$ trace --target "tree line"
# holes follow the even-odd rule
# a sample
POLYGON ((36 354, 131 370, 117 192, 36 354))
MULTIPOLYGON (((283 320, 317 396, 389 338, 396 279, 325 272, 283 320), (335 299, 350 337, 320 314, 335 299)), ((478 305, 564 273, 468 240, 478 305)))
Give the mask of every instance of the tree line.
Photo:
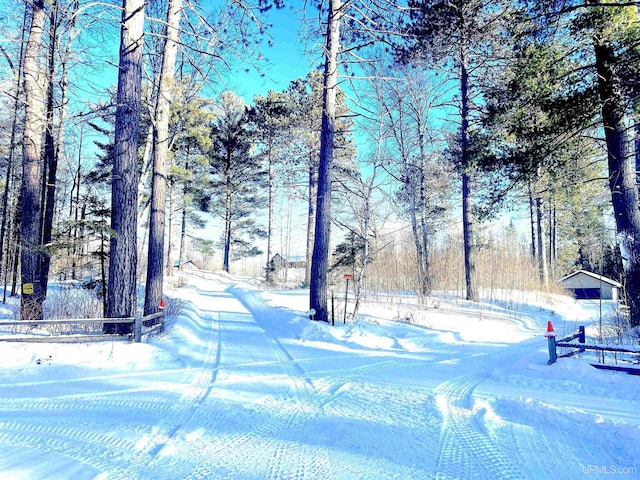
MULTIPOLYGON (((64 273, 74 278, 81 262, 93 256, 101 273, 106 317, 132 316, 137 303, 138 258, 146 258, 145 315, 158 310, 165 276, 184 261, 188 227, 204 226, 204 213, 218 217, 223 268, 228 269, 233 258, 258 254, 257 239, 266 241, 265 280, 273 281, 275 207, 284 194, 307 204, 306 279, 316 320, 328 319, 327 299, 333 271, 342 268, 353 273, 357 299, 379 250, 390 247, 382 234, 386 220, 401 218, 410 233, 416 268, 415 289, 423 296, 432 292, 433 250, 454 216, 460 215, 466 299, 479 300, 476 259, 483 246, 483 224, 506 209, 525 208, 530 222, 529 246, 543 283, 577 266, 606 268, 624 280, 632 327, 640 324, 640 230, 636 159, 640 157, 637 122, 638 2, 489 0, 411 1, 381 0, 332 0, 306 3, 298 10, 313 42, 322 37, 322 67, 291 83, 285 90, 255 97, 250 106, 215 83, 230 62, 254 57, 269 31, 266 21, 270 8, 294 8, 283 1, 223 2, 214 10, 178 0, 150 2, 127 0, 111 7, 76 0, 28 1, 2 49, 8 78, 3 116, 3 199, 0 260, 3 278, 19 279, 23 319, 41 318, 52 259, 64 257, 69 264, 64 273), (119 11, 119 45, 116 91, 87 79, 97 40, 110 36, 119 11), (615 236, 607 232, 606 215, 613 211, 615 236), (332 259, 331 237, 343 232, 332 259), (177 254, 170 239, 181 237, 177 254), (265 211, 266 223, 256 213, 265 211)), ((106 324, 108 332, 123 333, 121 324, 106 324)), ((199 240, 201 250, 212 248, 206 240, 199 240)))

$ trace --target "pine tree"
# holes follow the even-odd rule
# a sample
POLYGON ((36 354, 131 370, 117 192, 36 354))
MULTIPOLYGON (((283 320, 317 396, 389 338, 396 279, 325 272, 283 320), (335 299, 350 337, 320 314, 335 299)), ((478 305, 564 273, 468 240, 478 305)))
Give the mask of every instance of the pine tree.
POLYGON ((444 67, 457 84, 458 133, 451 145, 450 152, 459 171, 462 185, 462 215, 464 247, 466 298, 474 301, 478 299, 475 268, 476 247, 474 243, 474 227, 476 223, 473 204, 475 167, 472 153, 471 136, 476 97, 475 91, 479 86, 479 78, 486 73, 486 67, 492 64, 489 55, 494 32, 499 28, 504 9, 502 2, 482 0, 413 0, 409 2, 410 21, 408 27, 408 44, 401 49, 401 56, 404 62, 421 61, 431 62, 444 67))
POLYGON ((21 308, 21 318, 34 320, 41 319, 43 314, 42 307, 45 295, 44 288, 41 277, 42 249, 42 226, 43 212, 41 203, 43 170, 41 158, 42 154, 42 139, 45 127, 44 108, 44 86, 41 81, 41 75, 38 58, 45 21, 45 5, 43 0, 33 0, 27 12, 31 17, 28 39, 25 47, 23 69, 25 104, 25 124, 23 146, 20 241, 21 245, 21 281, 22 285, 21 308))
POLYGON ((200 213, 209 211, 211 202, 208 193, 209 189, 208 178, 209 160, 207 156, 212 144, 210 125, 215 117, 210 100, 199 97, 189 98, 190 94, 183 85, 180 89, 182 93, 180 101, 173 102, 172 128, 176 130, 172 148, 173 163, 168 172, 169 194, 169 246, 167 270, 173 270, 173 234, 173 210, 180 211, 180 222, 178 254, 178 269, 181 270, 186 258, 188 231, 190 227, 203 228, 207 224, 200 213))
MULTIPOLYGON (((596 111, 600 114, 598 120, 602 126, 606 143, 609 185, 619 241, 625 260, 626 283, 631 325, 640 325, 640 240, 640 217, 632 144, 629 134, 630 114, 640 91, 638 82, 640 51, 638 47, 637 8, 630 4, 589 0, 561 2, 548 1, 524 2, 522 28, 516 32, 525 65, 533 65, 537 69, 524 77, 523 89, 533 91, 540 100, 531 103, 519 114, 526 120, 522 125, 535 124, 526 118, 527 113, 537 113, 541 104, 548 113, 558 112, 562 122, 553 118, 541 125, 551 130, 546 138, 533 129, 532 136, 548 153, 548 145, 554 146, 558 143, 547 141, 555 135, 556 139, 576 138, 594 122, 596 111), (536 78, 536 73, 544 75, 541 83, 536 78), (547 45, 548 40, 553 40, 553 46, 547 45), (551 69, 542 68, 547 63, 551 69)), ((533 162, 533 168, 539 168, 541 161, 533 162)))
POLYGON ((260 153, 263 158, 267 168, 268 208, 267 237, 267 264, 265 268, 265 282, 272 282, 273 267, 269 264, 273 254, 274 218, 276 178, 276 165, 285 161, 286 156, 281 153, 286 150, 286 141, 291 138, 287 133, 292 127, 289 121, 291 115, 292 107, 290 99, 286 93, 278 93, 270 90, 267 97, 255 96, 253 105, 249 111, 249 117, 254 129, 254 140, 261 146, 260 153))
POLYGON ((144 310, 144 316, 158 312, 163 294, 165 239, 165 232, 167 176, 167 165, 171 140, 169 132, 170 114, 170 109, 174 84, 174 74, 182 5, 182 0, 170 0, 167 7, 165 37, 154 120, 153 151, 154 158, 153 166, 148 255, 144 310))
POLYGON ((328 321, 327 292, 327 275, 329 267, 330 228, 331 218, 331 195, 332 191, 331 174, 334 159, 336 124, 336 105, 338 70, 338 53, 340 49, 340 23, 345 11, 341 0, 330 0, 328 8, 324 74, 323 81, 323 102, 317 195, 316 217, 311 272, 310 295, 310 309, 315 310, 315 319, 321 321, 328 321))
POLYGON ((258 156, 253 155, 249 130, 247 110, 241 99, 231 92, 226 92, 221 95, 219 115, 212 127, 212 144, 210 156, 212 179, 212 193, 211 210, 222 218, 222 234, 221 243, 223 250, 223 269, 228 272, 232 258, 240 258, 261 253, 252 243, 256 238, 263 238, 266 234, 262 227, 257 223, 253 213, 265 203, 266 199, 264 194, 265 182, 265 173, 258 156))
MULTIPOLYGON (((111 225, 113 232, 110 243, 107 313, 108 318, 131 317, 135 314, 137 294, 137 198, 139 174, 138 167, 138 143, 140 127, 142 72, 143 29, 145 16, 143 0, 123 0, 122 20, 115 133, 114 165, 112 179, 112 192, 111 225)), ((104 323, 104 333, 129 334, 132 329, 130 324, 104 323)))

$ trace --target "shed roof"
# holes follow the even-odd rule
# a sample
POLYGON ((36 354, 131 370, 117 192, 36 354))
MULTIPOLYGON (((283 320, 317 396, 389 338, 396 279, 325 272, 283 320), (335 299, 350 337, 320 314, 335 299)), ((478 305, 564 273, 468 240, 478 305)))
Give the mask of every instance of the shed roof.
POLYGON ((622 284, 616 281, 606 277, 584 270, 578 270, 560 279, 560 283, 579 274, 583 274, 618 288, 622 288, 622 284))

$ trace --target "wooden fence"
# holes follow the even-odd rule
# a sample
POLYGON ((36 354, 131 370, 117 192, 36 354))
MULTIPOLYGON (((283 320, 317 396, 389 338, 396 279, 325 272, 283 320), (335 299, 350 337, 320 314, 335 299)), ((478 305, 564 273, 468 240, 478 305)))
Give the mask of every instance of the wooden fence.
POLYGON ((40 335, 14 334, 0 335, 0 341, 13 342, 54 343, 91 342, 102 341, 128 341, 141 342, 142 336, 163 330, 165 325, 165 318, 164 311, 142 317, 142 312, 137 312, 135 317, 113 318, 71 319, 0 321, 0 328, 6 326, 37 326, 48 325, 52 326, 67 325, 93 325, 98 324, 102 327, 105 323, 120 324, 133 324, 133 333, 126 335, 85 333, 40 335), (159 319, 158 324, 152 321, 159 319))
MULTIPOLYGON (((585 326, 579 326, 578 331, 572 335, 556 340, 553 335, 548 335, 549 349, 550 358, 548 364, 555 363, 556 358, 570 357, 588 350, 606 352, 636 355, 640 355, 640 350, 606 345, 586 345, 585 326), (557 355, 557 347, 571 348, 572 350, 567 353, 561 355, 557 355), (578 343, 571 342, 578 339, 578 343)), ((640 375, 640 368, 636 368, 628 366, 614 365, 606 365, 602 363, 592 363, 591 365, 598 369, 621 371, 635 375, 640 375)))

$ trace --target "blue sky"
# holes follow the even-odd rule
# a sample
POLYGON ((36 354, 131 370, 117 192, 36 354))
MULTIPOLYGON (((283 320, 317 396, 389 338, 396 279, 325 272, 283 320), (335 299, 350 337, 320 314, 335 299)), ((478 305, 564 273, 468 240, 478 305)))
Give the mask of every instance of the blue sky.
MULTIPOLYGON (((310 58, 305 52, 305 43, 298 35, 301 23, 293 7, 288 7, 281 9, 271 9, 267 14, 267 22, 273 25, 269 30, 272 40, 272 46, 268 45, 267 37, 263 43, 262 53, 269 60, 263 72, 259 72, 252 68, 248 72, 244 71, 247 65, 239 65, 237 69, 230 73, 228 87, 244 98, 246 102, 252 102, 254 94, 265 95, 271 90, 280 91, 285 90, 291 81, 307 75, 309 71, 317 66, 318 58, 310 58)), ((323 39, 312 39, 317 42, 323 39)))
MULTIPOLYGON (((263 42, 262 54, 268 61, 260 72, 249 65, 257 59, 246 58, 247 62, 235 61, 231 57, 224 60, 233 62, 231 72, 219 71, 225 82, 212 78, 214 91, 226 89, 232 90, 245 99, 246 103, 251 103, 255 94, 266 95, 269 90, 281 91, 287 88, 290 82, 300 77, 305 77, 311 69, 316 67, 320 59, 318 53, 320 49, 316 48, 315 62, 305 52, 305 42, 298 38, 301 22, 299 18, 300 4, 294 4, 281 9, 272 8, 266 15, 266 22, 273 25, 268 31, 272 41, 270 46, 268 41, 269 37, 265 35, 263 42)), ((114 8, 102 7, 86 11, 79 24, 84 29, 82 43, 92 61, 89 65, 76 64, 71 72, 75 87, 70 95, 95 101, 103 95, 102 89, 116 85, 119 35, 117 28, 118 11, 114 8), (87 23, 104 8, 107 14, 99 14, 102 18, 99 23, 87 23)), ((12 15, 11 20, 17 29, 22 20, 23 7, 7 0, 0 0, 0 20, 8 22, 8 15, 12 15)), ((201 4, 202 9, 212 10, 219 8, 220 0, 210 0, 201 4)), ((313 8, 309 16, 311 23, 317 23, 317 12, 313 8)), ((322 42, 322 37, 309 40, 318 44, 322 42)), ((5 48, 10 47, 6 40, 1 42, 5 48)), ((6 65, 3 58, 3 64, 1 68, 5 69, 6 65)))

